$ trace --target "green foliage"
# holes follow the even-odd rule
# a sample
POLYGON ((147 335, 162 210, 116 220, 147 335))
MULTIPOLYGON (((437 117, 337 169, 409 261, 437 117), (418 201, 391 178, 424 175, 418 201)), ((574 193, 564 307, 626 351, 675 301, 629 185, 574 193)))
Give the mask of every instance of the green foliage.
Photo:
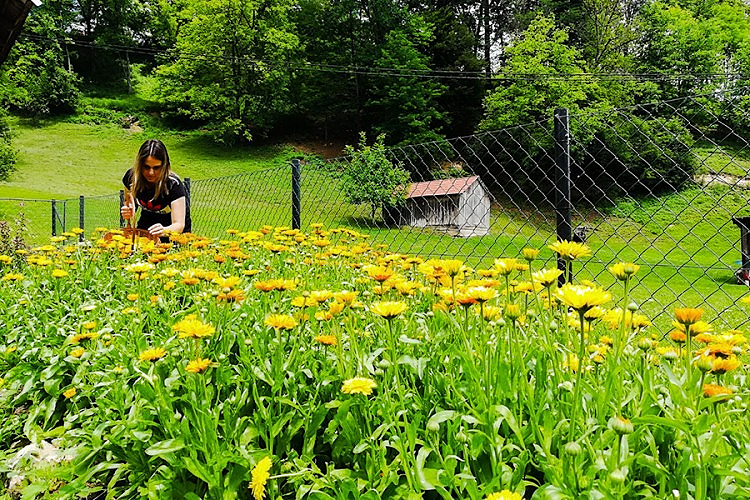
POLYGON ((12 145, 12 135, 10 125, 9 126, 7 115, 4 110, 0 107, 0 181, 7 180, 10 174, 16 167, 17 152, 12 145))
POLYGON ((393 164, 385 155, 384 136, 380 135, 372 146, 367 145, 365 133, 361 133, 358 150, 348 144, 345 151, 351 158, 343 173, 343 188, 347 201, 354 204, 369 204, 372 219, 374 219, 378 208, 399 206, 403 202, 409 182, 409 174, 399 165, 393 164))
POLYGON ((229 144, 252 140, 255 135, 264 136, 281 116, 289 112, 292 106, 288 94, 291 77, 287 64, 297 61, 300 42, 288 20, 288 14, 293 2, 286 0, 273 0, 273 8, 265 8, 262 2, 255 2, 195 0, 184 5, 178 16, 186 21, 180 28, 174 50, 175 60, 159 67, 157 74, 161 83, 156 89, 158 98, 173 115, 185 117, 212 130, 217 141, 229 144))
POLYGON ((394 30, 387 34, 379 58, 374 62, 378 67, 389 68, 389 76, 373 78, 372 97, 366 107, 376 115, 373 128, 377 134, 387 134, 394 144, 410 144, 434 141, 442 138, 439 133, 439 128, 445 117, 437 108, 437 101, 447 88, 437 81, 413 76, 392 76, 392 69, 401 70, 405 73, 429 71, 427 57, 422 53, 433 38, 430 28, 420 17, 412 16, 404 29, 394 30))
POLYGON ((581 109, 597 106, 599 89, 595 81, 579 77, 588 70, 580 52, 567 44, 568 35, 566 31, 556 27, 553 18, 538 16, 520 39, 507 48, 507 61, 501 70, 502 73, 529 75, 529 78, 514 80, 510 84, 501 83, 497 89, 489 92, 485 100, 485 115, 479 126, 479 130, 496 130, 511 126, 549 119, 555 108, 567 107, 572 115, 581 109), (571 75, 567 79, 558 75, 571 75))

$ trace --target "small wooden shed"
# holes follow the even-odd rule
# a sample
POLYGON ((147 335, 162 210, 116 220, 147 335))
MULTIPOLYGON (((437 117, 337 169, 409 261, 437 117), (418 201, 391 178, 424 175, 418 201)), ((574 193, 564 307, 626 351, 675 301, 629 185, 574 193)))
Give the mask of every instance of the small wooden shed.
POLYGON ((412 183, 408 192, 405 205, 388 211, 388 216, 400 225, 407 225, 415 227, 427 227, 445 231, 451 234, 463 237, 485 235, 489 233, 491 204, 489 192, 479 176, 462 177, 414 183, 412 183))

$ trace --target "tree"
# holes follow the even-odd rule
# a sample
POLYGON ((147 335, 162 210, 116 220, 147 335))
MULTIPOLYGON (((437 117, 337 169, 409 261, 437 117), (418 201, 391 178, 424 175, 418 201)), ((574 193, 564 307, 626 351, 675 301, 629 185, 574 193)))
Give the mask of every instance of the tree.
POLYGON ((14 111, 31 116, 45 116, 72 113, 76 108, 79 100, 78 77, 69 67, 64 46, 60 41, 65 35, 68 19, 61 14, 69 4, 64 1, 51 1, 37 8, 32 9, 24 26, 24 33, 30 35, 17 41, 10 53, 0 91, 0 99, 14 111))
POLYGON ((366 145, 366 134, 361 132, 358 150, 348 144, 345 153, 352 158, 343 171, 343 186, 346 200, 354 204, 366 204, 370 206, 371 217, 374 221, 378 208, 398 206, 403 203, 409 182, 409 173, 399 165, 395 165, 386 157, 384 142, 384 136, 380 135, 372 146, 366 145))
POLYGON ((388 133, 394 144, 408 144, 437 141, 443 138, 439 133, 445 115, 437 109, 437 100, 445 90, 445 86, 432 79, 420 77, 418 72, 428 73, 427 56, 421 51, 432 39, 431 29, 417 15, 409 18, 406 26, 388 33, 382 46, 380 57, 375 62, 376 66, 385 68, 387 72, 385 76, 373 77, 372 96, 366 106, 377 116, 372 123, 375 133, 384 134, 388 133), (395 76, 394 70, 404 72, 395 76))
POLYGON ((224 142, 249 141, 256 135, 264 136, 280 118, 293 109, 288 92, 292 76, 291 66, 297 62, 301 44, 287 16, 294 3, 290 0, 193 0, 179 14, 184 23, 179 30, 174 51, 175 60, 158 68, 157 73, 161 83, 156 96, 173 115, 188 117, 194 123, 202 124, 212 130, 216 139, 224 142))
POLYGON ((0 108, 0 181, 7 180, 10 174, 15 168, 17 152, 12 146, 11 139, 11 131, 10 126, 8 123, 6 113, 4 109, 0 108))

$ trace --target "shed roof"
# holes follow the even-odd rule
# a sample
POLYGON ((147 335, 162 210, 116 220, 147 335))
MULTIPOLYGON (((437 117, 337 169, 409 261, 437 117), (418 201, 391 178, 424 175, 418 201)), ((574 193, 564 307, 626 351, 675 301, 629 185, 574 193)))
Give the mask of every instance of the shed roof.
POLYGON ((479 176, 475 176, 419 182, 411 184, 407 198, 414 198, 430 196, 436 196, 453 195, 462 193, 469 189, 475 182, 479 181, 479 176))
POLYGON ((0 3, 0 65, 4 62, 9 53, 11 48, 22 29, 28 13, 32 6, 41 4, 40 0, 5 0, 0 3))

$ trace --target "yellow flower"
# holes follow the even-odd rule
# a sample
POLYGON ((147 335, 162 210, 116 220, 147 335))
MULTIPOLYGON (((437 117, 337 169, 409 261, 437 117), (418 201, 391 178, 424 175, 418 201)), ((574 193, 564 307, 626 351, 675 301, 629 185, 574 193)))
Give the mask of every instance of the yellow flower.
POLYGON ((578 258, 590 256, 591 255, 591 251, 586 244, 576 242, 572 242, 565 240, 560 240, 547 247, 559 254, 559 256, 567 260, 574 260, 578 258))
POLYGON ((363 268, 372 279, 381 283, 387 280, 392 277, 395 273, 391 268, 384 266, 367 265, 363 268))
POLYGON ((71 350, 70 354, 72 357, 79 358, 85 353, 85 349, 81 347, 79 347, 72 350, 71 350))
POLYGON ((262 500, 265 493, 265 486, 270 476, 269 472, 272 465, 272 457, 266 456, 256 464, 251 473, 252 478, 248 487, 252 490, 255 500, 262 500))
POLYGON ((79 344, 79 343, 98 338, 99 334, 96 332, 88 331, 84 332, 74 335, 70 340, 70 344, 79 344))
POLYGON ((0 263, 7 264, 11 263, 12 261, 12 257, 3 254, 1 255, 0 256, 0 263))
POLYGON ((733 391, 730 389, 719 385, 711 384, 703 384, 703 393, 704 397, 709 398, 720 396, 724 397, 719 401, 726 401, 727 397, 732 395, 733 391))
POLYGON ((455 259, 445 259, 439 261, 441 265, 442 269, 448 276, 453 277, 457 276, 464 268, 463 262, 459 260, 455 259))
POLYGON ((185 369, 187 372, 194 373, 200 373, 206 370, 212 364, 211 360, 207 359, 200 358, 196 358, 195 360, 190 361, 187 365, 185 369))
POLYGON ((610 301, 611 295, 606 291, 597 288, 567 283, 560 288, 556 290, 556 296, 567 306, 579 311, 587 311, 592 308, 603 304, 610 301))
POLYGON ((640 266, 629 262, 620 262, 615 264, 609 268, 610 272, 619 280, 623 281, 626 280, 637 272, 640 268, 640 266))
POLYGON ((497 296, 497 292, 495 289, 482 286, 468 288, 465 292, 465 294, 474 299, 478 302, 482 303, 492 299, 497 296))
POLYGON ((73 397, 76 393, 77 392, 75 387, 73 387, 63 392, 63 396, 67 399, 69 399, 73 397))
POLYGON ((17 281, 22 280, 24 276, 22 274, 18 273, 8 273, 3 276, 2 280, 5 281, 17 281))
POLYGON ((691 325, 699 321, 703 313, 703 309, 697 308, 675 308, 675 317, 677 322, 683 325, 691 325))
POLYGON ((370 395, 372 391, 377 385, 375 381, 368 378, 356 377, 344 381, 342 387, 342 392, 348 394, 357 394, 370 395))
POLYGON ((315 340, 320 343, 326 345, 337 345, 337 339, 335 335, 319 335, 315 337, 315 340))
POLYGON ((532 278, 535 282, 540 284, 545 288, 549 287, 556 283, 560 275, 562 275, 564 271, 557 269, 542 269, 542 270, 532 273, 532 278))
POLYGON ((502 276, 506 276, 519 268, 519 263, 517 259, 513 258, 498 258, 494 260, 494 269, 502 276))
POLYGON ((167 355, 167 351, 160 347, 155 348, 151 348, 144 351, 140 353, 139 358, 142 361, 148 361, 153 362, 159 360, 167 355))
POLYGON ((215 329, 211 324, 201 322, 195 314, 190 314, 172 326, 172 330, 178 333, 179 338, 199 338, 211 336, 215 333, 215 329))
POLYGON ((503 315, 512 321, 518 320, 521 316, 521 308, 519 304, 510 303, 505 306, 503 315))
POLYGON ((507 490, 502 490, 502 491, 489 494, 484 500, 523 500, 523 496, 521 494, 507 490))
POLYGON ((351 291, 343 290, 334 293, 335 300, 341 303, 348 304, 352 304, 356 298, 359 293, 355 291, 351 291))
POLYGON ((54 269, 51 274, 53 278, 62 278, 68 276, 68 272, 64 270, 60 269, 54 269))
POLYGON ((537 258, 540 251, 539 249, 526 247, 522 249, 522 254, 524 259, 530 262, 536 259, 537 258))
POLYGON ((266 326, 279 330, 288 330, 292 329, 298 325, 298 323, 293 317, 289 315, 279 314, 270 314, 266 317, 264 322, 266 326))
POLYGON ((138 300, 140 296, 140 295, 135 293, 131 293, 126 295, 126 297, 128 301, 134 302, 138 300))
POLYGON ((739 367, 742 363, 735 357, 725 359, 721 358, 714 358, 712 366, 712 373, 720 375, 733 370, 739 367))
POLYGON ((370 311, 388 320, 392 319, 404 312, 407 308, 407 304, 399 301, 387 301, 385 302, 381 302, 375 303, 370 307, 370 311))

